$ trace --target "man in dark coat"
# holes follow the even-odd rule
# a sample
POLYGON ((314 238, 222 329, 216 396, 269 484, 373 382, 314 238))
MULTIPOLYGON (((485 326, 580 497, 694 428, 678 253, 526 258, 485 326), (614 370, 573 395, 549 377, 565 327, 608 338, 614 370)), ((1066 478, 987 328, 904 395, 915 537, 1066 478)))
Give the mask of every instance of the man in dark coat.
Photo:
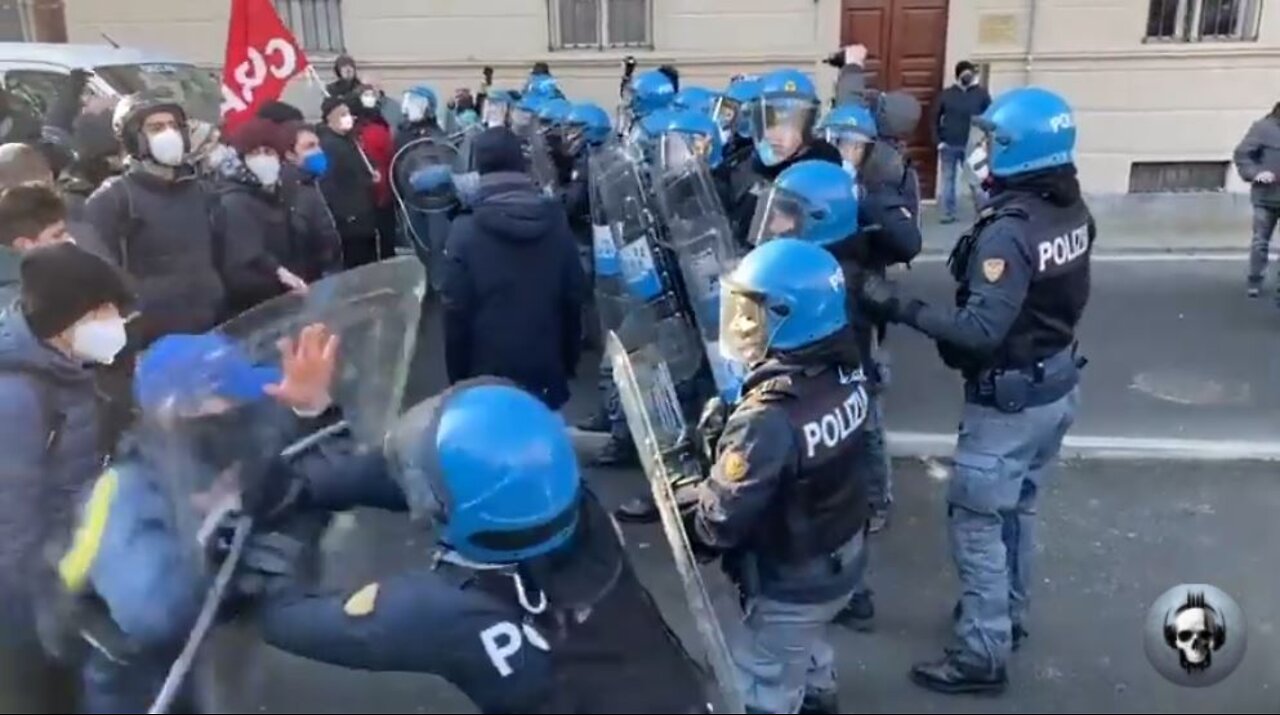
POLYGON ((328 169, 319 183, 342 238, 345 267, 352 268, 376 261, 378 257, 376 208, 374 191, 375 181, 374 171, 363 154, 354 132, 355 120, 347 103, 339 98, 331 96, 325 99, 322 105, 324 124, 318 128, 319 139, 327 157, 328 169))
POLYGON ((461 215, 454 223, 447 243, 444 285, 446 360, 450 382, 486 375, 509 378, 556 410, 569 399, 568 379, 573 375, 580 354, 581 308, 587 286, 562 202, 541 194, 526 171, 520 140, 506 127, 486 130, 476 138, 475 157, 480 179, 479 194, 470 214, 461 215))

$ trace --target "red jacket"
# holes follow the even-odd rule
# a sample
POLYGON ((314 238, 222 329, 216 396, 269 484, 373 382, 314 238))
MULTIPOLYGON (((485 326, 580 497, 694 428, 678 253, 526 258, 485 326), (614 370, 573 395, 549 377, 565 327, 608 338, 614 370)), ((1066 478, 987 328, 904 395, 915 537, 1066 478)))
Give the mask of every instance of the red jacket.
POLYGON ((380 180, 375 184, 374 191, 376 205, 381 209, 390 205, 393 197, 390 187, 390 167, 394 152, 393 136, 389 125, 381 119, 365 119, 360 122, 357 128, 359 143, 372 165, 380 174, 380 180))

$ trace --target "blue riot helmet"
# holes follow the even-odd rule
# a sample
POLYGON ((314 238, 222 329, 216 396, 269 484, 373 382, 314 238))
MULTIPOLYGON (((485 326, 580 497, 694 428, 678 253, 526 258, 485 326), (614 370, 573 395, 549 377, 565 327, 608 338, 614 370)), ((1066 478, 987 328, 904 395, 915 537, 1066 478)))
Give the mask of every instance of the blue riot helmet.
POLYGON ((997 97, 985 112, 972 121, 985 135, 981 149, 985 150, 991 174, 1002 177, 1073 164, 1077 132, 1071 107, 1060 95, 1039 87, 1026 87, 1012 90, 997 97))
POLYGON ((598 146, 607 141, 612 131, 612 125, 608 113, 598 105, 591 103, 580 103, 572 106, 565 122, 565 144, 568 151, 575 154, 581 150, 583 145, 598 146))
POLYGON ((748 237, 751 242, 758 245, 779 237, 792 237, 823 246, 830 245, 857 233, 859 201, 856 185, 856 178, 841 167, 827 161, 807 160, 794 164, 781 173, 759 201, 748 237))
POLYGON ((729 85, 724 93, 718 97, 712 112, 722 130, 722 140, 727 144, 735 134, 744 138, 751 138, 748 107, 760 97, 760 80, 755 77, 736 77, 729 85))
POLYGON ((675 87, 670 77, 661 70, 655 69, 640 73, 633 78, 628 88, 626 99, 628 107, 635 117, 642 118, 656 111, 670 107, 676 93, 675 87))
POLYGON ((490 90, 484 99, 482 120, 486 128, 510 126, 515 107, 519 100, 518 94, 511 90, 490 90))
POLYGON ((657 158, 659 165, 666 167, 678 166, 690 161, 703 160, 712 168, 719 167, 723 157, 723 148, 718 127, 709 114, 692 110, 682 110, 656 115, 664 120, 661 126, 657 158))
POLYGON ((557 81, 552 75, 543 73, 536 73, 530 75, 521 94, 540 96, 546 98, 563 98, 564 96, 559 86, 557 81))
POLYGON ((766 166, 775 166, 793 157, 812 141, 819 108, 819 100, 815 86, 808 76, 796 69, 786 69, 771 72, 760 79, 760 98, 751 105, 751 130, 757 154, 766 166))
POLYGON ((537 109, 537 115, 540 126, 545 131, 557 131, 564 125, 572 108, 572 104, 563 98, 553 98, 543 101, 537 109))
POLYGON ((518 132, 529 127, 537 126, 538 116, 543 106, 550 99, 541 95, 525 94, 519 99, 511 113, 511 127, 518 132))
POLYGON ((431 88, 424 85, 419 85, 408 90, 402 94, 401 110, 405 120, 411 123, 421 122, 429 118, 433 119, 437 116, 438 100, 437 95, 431 88))
POLYGON ((833 255, 825 249, 809 242, 788 238, 781 238, 754 248, 721 283, 720 348, 724 357, 748 369, 758 365, 772 352, 802 349, 835 334, 848 326, 844 272, 833 255))
POLYGON ((867 153, 869 145, 876 141, 878 134, 876 122, 870 110, 859 103, 838 106, 827 114, 819 124, 819 131, 822 138, 840 150, 845 170, 853 174, 860 169, 867 153))
POLYGON ((577 523, 581 483, 576 455, 562 419, 537 398, 504 379, 482 378, 461 383, 415 406, 402 417, 386 443, 391 474, 399 481, 414 517, 432 519, 440 528, 441 541, 467 560, 486 564, 505 564, 521 562, 553 551, 570 540, 577 523))
POLYGON ((710 115, 718 97, 718 93, 703 87, 691 86, 682 88, 675 95, 672 101, 672 105, 674 109, 690 110, 710 115))

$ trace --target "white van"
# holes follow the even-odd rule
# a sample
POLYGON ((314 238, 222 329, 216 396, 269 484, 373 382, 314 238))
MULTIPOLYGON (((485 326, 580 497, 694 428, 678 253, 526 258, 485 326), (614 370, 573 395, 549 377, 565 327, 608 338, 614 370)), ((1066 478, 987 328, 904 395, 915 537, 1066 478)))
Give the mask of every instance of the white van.
POLYGON ((77 68, 90 70, 94 73, 85 91, 104 96, 120 96, 154 88, 162 88, 173 94, 187 110, 191 117, 217 124, 220 120, 221 89, 219 80, 208 71, 175 57, 134 48, 92 45, 0 42, 0 79, 5 89, 26 99, 42 114, 48 110, 65 75, 77 68))

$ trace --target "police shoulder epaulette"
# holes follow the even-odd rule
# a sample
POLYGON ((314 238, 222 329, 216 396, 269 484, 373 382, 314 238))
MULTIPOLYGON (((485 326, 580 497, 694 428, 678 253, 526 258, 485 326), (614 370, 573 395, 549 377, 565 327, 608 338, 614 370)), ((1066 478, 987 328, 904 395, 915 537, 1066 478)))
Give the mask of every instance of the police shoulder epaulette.
POLYGON ((788 375, 780 375, 762 382, 753 392, 758 395, 760 402, 774 402, 791 398, 795 396, 793 379, 788 375))

